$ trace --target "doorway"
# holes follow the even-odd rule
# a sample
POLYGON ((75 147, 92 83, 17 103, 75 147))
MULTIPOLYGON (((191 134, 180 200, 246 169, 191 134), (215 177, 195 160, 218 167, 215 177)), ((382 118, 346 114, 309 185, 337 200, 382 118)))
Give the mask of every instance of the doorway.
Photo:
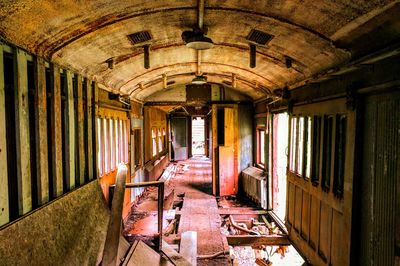
POLYGON ((289 116, 285 111, 284 113, 273 114, 273 121, 272 136, 273 140, 272 145, 273 145, 272 152, 272 170, 273 204, 273 209, 277 216, 284 222, 286 213, 286 201, 287 179, 286 173, 288 149, 288 124, 289 116))
POLYGON ((193 117, 192 124, 192 155, 195 156, 200 156, 205 155, 205 121, 203 118, 199 117, 193 117))

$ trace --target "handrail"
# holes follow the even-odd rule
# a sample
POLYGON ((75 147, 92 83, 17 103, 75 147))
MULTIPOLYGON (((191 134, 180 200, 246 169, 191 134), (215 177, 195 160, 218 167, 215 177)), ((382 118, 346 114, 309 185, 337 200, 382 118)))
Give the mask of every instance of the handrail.
MULTIPOLYGON (((164 195, 164 181, 147 181, 149 182, 128 183, 125 184, 125 188, 128 189, 143 187, 149 187, 154 186, 158 188, 158 229, 159 239, 158 248, 160 252, 162 248, 162 239, 163 219, 163 215, 164 195)), ((110 189, 110 190, 115 188, 116 186, 111 184, 110 189)), ((114 193, 110 193, 111 196, 114 193)), ((114 204, 114 201, 111 202, 114 204)))
POLYGON ((121 221, 123 206, 124 197, 125 185, 127 174, 127 169, 126 165, 121 163, 118 167, 118 172, 117 172, 114 196, 112 200, 112 204, 110 218, 108 226, 107 234, 103 254, 102 265, 117 265, 118 249, 119 245, 119 241, 121 233, 121 221))

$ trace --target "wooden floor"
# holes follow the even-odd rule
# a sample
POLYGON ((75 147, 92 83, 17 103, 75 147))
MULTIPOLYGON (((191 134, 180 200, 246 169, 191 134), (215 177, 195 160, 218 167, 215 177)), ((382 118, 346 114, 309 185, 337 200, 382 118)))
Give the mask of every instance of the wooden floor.
MULTIPOLYGON (((204 158, 198 157, 177 163, 182 165, 181 170, 168 183, 168 187, 175 190, 175 195, 185 193, 183 205, 181 211, 178 233, 182 233, 186 231, 197 231, 198 244, 197 255, 207 255, 216 253, 228 249, 228 244, 225 236, 221 234, 220 227, 221 221, 216 200, 212 193, 211 161, 204 158)), ((229 261, 226 259, 203 260, 198 260, 198 265, 229 265, 229 261)))

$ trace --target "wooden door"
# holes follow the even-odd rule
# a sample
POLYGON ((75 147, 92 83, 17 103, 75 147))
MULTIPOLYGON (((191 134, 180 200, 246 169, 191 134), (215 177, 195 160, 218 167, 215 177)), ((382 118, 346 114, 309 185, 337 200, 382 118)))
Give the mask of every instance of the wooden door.
POLYGON ((171 147, 173 155, 171 155, 171 158, 175 160, 184 160, 188 159, 188 127, 187 118, 185 117, 173 117, 171 119, 172 141, 172 147, 171 147))

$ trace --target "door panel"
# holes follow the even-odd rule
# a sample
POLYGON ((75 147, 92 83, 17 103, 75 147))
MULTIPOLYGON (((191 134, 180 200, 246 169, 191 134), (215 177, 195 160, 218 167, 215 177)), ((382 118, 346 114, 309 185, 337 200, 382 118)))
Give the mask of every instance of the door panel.
POLYGON ((171 119, 172 141, 172 147, 174 156, 174 160, 184 160, 188 159, 188 144, 187 133, 188 135, 187 128, 187 119, 186 117, 180 118, 175 117, 171 119))
POLYGON ((219 149, 219 163, 220 161, 219 167, 220 189, 220 196, 223 196, 235 194, 237 190, 237 185, 234 181, 234 163, 233 148, 231 147, 220 146, 219 149))

